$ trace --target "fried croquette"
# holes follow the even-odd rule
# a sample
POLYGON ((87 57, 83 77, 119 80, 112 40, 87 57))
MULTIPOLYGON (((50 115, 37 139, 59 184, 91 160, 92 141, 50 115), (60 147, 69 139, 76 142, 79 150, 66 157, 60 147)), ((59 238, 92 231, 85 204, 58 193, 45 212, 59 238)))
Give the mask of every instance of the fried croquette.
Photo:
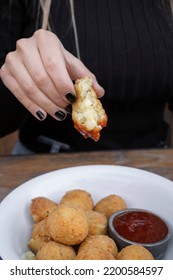
POLYGON ((35 253, 36 254, 43 244, 48 243, 46 242, 50 242, 47 240, 46 241, 44 237, 39 237, 35 239, 31 238, 28 242, 28 248, 32 250, 31 251, 35 253))
POLYGON ((108 251, 104 250, 103 248, 89 247, 84 250, 80 250, 82 251, 78 252, 77 257, 76 255, 75 260, 115 260, 114 256, 108 251))
POLYGON ((51 200, 45 197, 36 197, 32 199, 30 207, 30 212, 33 219, 36 223, 42 220, 48 216, 50 212, 54 210, 57 206, 58 204, 51 200))
POLYGON ((88 210, 92 210, 94 206, 94 203, 90 193, 84 190, 79 189, 75 189, 67 192, 66 193, 62 198, 60 202, 60 204, 61 204, 73 207, 82 209, 87 211, 88 210))
POLYGON ((149 250, 148 250, 144 247, 140 245, 130 245, 125 247, 117 254, 116 259, 117 260, 154 260, 154 258, 152 254, 151 254, 149 250))
POLYGON ((53 241, 51 241, 49 242, 44 244, 38 251, 36 255, 36 260, 72 260, 75 258, 76 254, 74 250, 71 246, 64 245, 53 241))
POLYGON ((113 194, 112 194, 103 198, 97 202, 94 208, 94 210, 98 212, 103 213, 105 214, 108 219, 113 213, 124 209, 127 208, 125 201, 120 196, 113 194))
POLYGON ((33 225, 32 238, 35 239, 41 236, 42 237, 44 237, 50 239, 50 235, 48 231, 47 218, 46 218, 41 221, 33 225))
POLYGON ((95 235, 102 234, 106 235, 108 231, 108 221, 106 217, 103 213, 95 212, 97 211, 89 210, 91 211, 86 211, 86 214, 88 222, 88 235, 95 235))
POLYGON ((78 251, 78 253, 82 251, 84 251, 88 249, 89 248, 97 248, 97 249, 101 248, 105 250, 106 252, 110 252, 115 258, 118 253, 118 251, 117 246, 113 239, 112 239, 107 235, 89 235, 91 236, 87 236, 84 241, 80 244, 78 251))
POLYGON ((84 211, 78 208, 75 208, 64 205, 59 205, 56 210, 50 213, 48 217, 48 230, 53 240, 66 245, 75 245, 81 243, 86 237, 88 233, 88 224, 86 215, 84 211))
POLYGON ((107 122, 108 118, 100 100, 97 97, 97 95, 92 85, 93 83, 92 79, 88 77, 84 77, 84 78, 76 80, 75 83, 76 101, 72 103, 72 119, 74 123, 74 127, 86 138, 90 137, 91 138, 96 141, 98 141, 100 137, 101 130, 107 125, 107 122))
POLYGON ((51 239, 51 237, 48 231, 47 220, 47 218, 46 218, 41 221, 35 224, 32 232, 32 237, 29 241, 28 244, 28 246, 35 254, 43 244, 50 241, 51 239))

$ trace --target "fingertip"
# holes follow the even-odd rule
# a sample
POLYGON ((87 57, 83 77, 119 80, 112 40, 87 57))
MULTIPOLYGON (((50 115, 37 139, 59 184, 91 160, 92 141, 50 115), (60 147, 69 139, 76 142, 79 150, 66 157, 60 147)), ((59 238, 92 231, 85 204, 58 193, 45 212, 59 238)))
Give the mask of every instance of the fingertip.
POLYGON ((46 113, 42 112, 44 111, 38 110, 36 113, 37 120, 38 119, 41 121, 43 121, 46 117, 47 116, 46 113))
POLYGON ((93 81, 93 87, 96 92, 96 93, 98 97, 99 98, 103 97, 105 93, 105 92, 104 88, 100 86, 97 82, 96 80, 94 83, 93 81))
POLYGON ((103 87, 99 86, 100 90, 100 96, 98 97, 103 97, 105 93, 105 91, 103 87))
POLYGON ((74 103, 76 101, 76 97, 75 92, 67 92, 69 93, 65 93, 67 94, 65 95, 67 100, 70 104, 74 103))
POLYGON ((59 121, 63 121, 66 117, 67 115, 67 113, 61 110, 59 110, 55 112, 55 116, 59 121))

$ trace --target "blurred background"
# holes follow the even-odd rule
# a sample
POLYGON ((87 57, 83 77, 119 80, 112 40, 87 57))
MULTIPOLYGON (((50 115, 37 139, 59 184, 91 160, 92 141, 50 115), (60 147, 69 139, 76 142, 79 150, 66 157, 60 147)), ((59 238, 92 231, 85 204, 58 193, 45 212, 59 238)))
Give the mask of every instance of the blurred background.
MULTIPOLYGON (((18 131, 15 132, 6 136, 2 138, 0 138, 0 156, 10 155, 13 148, 17 139, 18 139, 18 131)), ((168 147, 173 147, 173 114, 166 106, 165 111, 165 121, 169 124, 170 128, 170 131, 168 137, 168 147)))

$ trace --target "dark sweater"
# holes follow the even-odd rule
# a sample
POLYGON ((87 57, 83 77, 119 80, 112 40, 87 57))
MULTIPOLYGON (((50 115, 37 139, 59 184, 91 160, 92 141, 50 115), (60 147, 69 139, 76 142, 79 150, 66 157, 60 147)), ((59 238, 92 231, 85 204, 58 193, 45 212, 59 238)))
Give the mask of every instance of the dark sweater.
MULTIPOLYGON (((99 82, 105 88, 105 96, 101 99, 108 116, 108 125, 102 131, 100 140, 96 143, 90 139, 85 139, 75 130, 70 115, 65 121, 59 122, 48 116, 46 120, 42 122, 35 119, 12 95, 1 82, 0 87, 0 137, 20 128, 20 140, 35 151, 49 151, 37 143, 37 136, 42 135, 69 144, 72 151, 87 150, 156 147, 163 146, 167 135, 167 126, 163 120, 164 104, 169 103, 171 110, 173 106, 173 29, 169 5, 163 7, 162 0, 74 0, 76 21, 78 31, 81 59, 84 63, 96 76, 99 82)), ((11 8, 8 0, 0 0, 1 13, 0 24, 0 63, 3 64, 7 53, 15 49, 16 39, 31 36, 36 29, 40 27, 37 21, 38 15, 36 0, 13 0, 11 8)), ((53 0, 52 3, 50 20, 53 31, 60 39, 67 50, 76 55, 73 30, 71 26, 71 21, 68 1, 62 0, 53 0)))

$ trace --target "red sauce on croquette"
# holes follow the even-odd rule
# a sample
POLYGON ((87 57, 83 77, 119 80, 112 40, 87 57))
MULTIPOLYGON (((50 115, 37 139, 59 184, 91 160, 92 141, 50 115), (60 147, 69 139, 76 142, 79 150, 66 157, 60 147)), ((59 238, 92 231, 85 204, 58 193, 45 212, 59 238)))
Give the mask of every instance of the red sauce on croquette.
POLYGON ((154 214, 141 211, 131 211, 120 215, 114 218, 113 223, 113 225, 115 229, 119 234, 125 238, 134 242, 142 243, 146 244, 149 243, 153 243, 161 240, 167 235, 168 231, 167 225, 166 225, 164 221, 154 214))

